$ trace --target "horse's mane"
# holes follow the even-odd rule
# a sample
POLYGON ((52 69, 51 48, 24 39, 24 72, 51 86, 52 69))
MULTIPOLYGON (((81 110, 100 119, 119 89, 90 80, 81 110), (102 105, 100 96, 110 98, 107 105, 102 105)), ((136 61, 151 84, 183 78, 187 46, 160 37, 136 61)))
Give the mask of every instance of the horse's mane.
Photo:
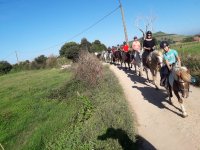
POLYGON ((162 58, 163 53, 162 55, 162 51, 158 50, 154 50, 151 54, 151 56, 152 60, 156 60, 157 57, 161 56, 162 58))
POLYGON ((182 80, 186 82, 191 82, 191 76, 187 68, 183 66, 179 68, 176 72, 176 74, 180 77, 181 77, 182 80))
POLYGON ((152 53, 152 57, 162 56, 162 54, 163 56, 162 51, 158 50, 154 50, 152 53))

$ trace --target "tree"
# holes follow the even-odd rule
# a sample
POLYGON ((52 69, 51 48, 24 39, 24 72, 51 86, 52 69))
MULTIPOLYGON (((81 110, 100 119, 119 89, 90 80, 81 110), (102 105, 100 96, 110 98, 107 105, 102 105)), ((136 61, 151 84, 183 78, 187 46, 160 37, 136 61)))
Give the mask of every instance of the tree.
POLYGON ((90 51, 91 52, 98 52, 102 51, 106 49, 106 46, 99 41, 100 40, 95 40, 92 44, 90 51))
POLYGON ((80 51, 80 45, 74 42, 68 42, 70 43, 65 43, 61 48, 59 52, 60 56, 63 56, 69 59, 71 59, 76 60, 74 59, 78 58, 78 55, 80 51))
POLYGON ((140 17, 138 16, 135 21, 135 25, 137 29, 141 31, 143 35, 143 39, 147 38, 144 36, 146 36, 145 34, 149 29, 149 31, 153 31, 153 24, 156 19, 157 18, 153 15, 149 15, 151 16, 144 17, 140 17), (140 24, 142 21, 143 25, 140 24))
POLYGON ((6 74, 12 69, 12 65, 6 61, 0 61, 0 75, 5 74, 6 74))
POLYGON ((80 49, 86 51, 90 51, 91 43, 89 42, 88 41, 86 38, 82 38, 81 40, 80 49))
POLYGON ((41 55, 36 58, 34 60, 31 64, 31 68, 34 69, 38 69, 45 68, 46 64, 47 57, 43 55, 41 55))

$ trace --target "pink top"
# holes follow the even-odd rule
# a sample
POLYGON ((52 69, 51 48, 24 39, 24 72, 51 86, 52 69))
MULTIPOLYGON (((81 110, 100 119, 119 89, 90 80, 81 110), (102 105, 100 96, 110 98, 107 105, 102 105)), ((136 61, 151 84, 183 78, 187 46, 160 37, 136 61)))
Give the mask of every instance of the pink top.
POLYGON ((141 48, 140 42, 138 41, 133 41, 132 45, 132 49, 137 51, 140 52, 141 48))

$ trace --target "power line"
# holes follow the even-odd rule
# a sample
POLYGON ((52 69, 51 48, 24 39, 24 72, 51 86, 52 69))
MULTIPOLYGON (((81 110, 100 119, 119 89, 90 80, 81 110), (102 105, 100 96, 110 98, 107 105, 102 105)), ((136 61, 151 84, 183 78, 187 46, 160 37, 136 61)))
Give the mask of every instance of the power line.
POLYGON ((1 59, 4 60, 12 55, 14 55, 14 52, 11 52, 10 54, 3 58, 1 59))
MULTIPOLYGON (((40 52, 45 51, 49 49, 53 48, 67 42, 68 41, 69 41, 79 36, 85 32, 86 32, 95 26, 109 16, 115 12, 120 8, 120 5, 118 6, 110 12, 94 23, 80 32, 76 34, 70 38, 66 41, 62 42, 59 43, 49 47, 42 50, 37 51, 35 52, 40 52)), ((10 55, 4 58, 4 59, 9 57, 11 54, 10 55)), ((13 52, 12 53, 13 55, 13 52)))
POLYGON ((103 17, 93 24, 92 25, 85 29, 81 32, 77 34, 70 39, 68 41, 73 39, 85 32, 87 31, 99 23, 106 18, 112 14, 120 8, 120 4, 119 6, 103 17))
POLYGON ((106 15, 91 25, 80 32, 76 34, 67 40, 67 41, 61 42, 55 45, 49 47, 42 50, 36 52, 45 51, 49 49, 53 48, 67 42, 68 40, 69 41, 77 37, 85 32, 89 30, 95 26, 106 18, 112 14, 120 8, 120 5, 114 9, 106 15))

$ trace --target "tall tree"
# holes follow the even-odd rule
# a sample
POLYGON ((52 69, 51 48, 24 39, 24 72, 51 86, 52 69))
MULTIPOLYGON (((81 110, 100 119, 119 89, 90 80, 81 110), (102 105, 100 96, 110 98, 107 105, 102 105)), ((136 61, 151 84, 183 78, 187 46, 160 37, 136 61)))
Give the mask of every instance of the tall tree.
POLYGON ((80 51, 80 45, 75 42, 68 42, 70 43, 65 43, 61 48, 59 52, 61 57, 62 56, 63 56, 69 59, 71 59, 75 60, 77 58, 80 51))
POLYGON ((88 41, 86 38, 82 38, 81 40, 80 49, 86 51, 90 51, 91 43, 89 42, 88 41))
POLYGON ((102 51, 106 49, 106 46, 99 41, 100 40, 95 40, 92 44, 90 51, 91 52, 98 52, 102 51))

